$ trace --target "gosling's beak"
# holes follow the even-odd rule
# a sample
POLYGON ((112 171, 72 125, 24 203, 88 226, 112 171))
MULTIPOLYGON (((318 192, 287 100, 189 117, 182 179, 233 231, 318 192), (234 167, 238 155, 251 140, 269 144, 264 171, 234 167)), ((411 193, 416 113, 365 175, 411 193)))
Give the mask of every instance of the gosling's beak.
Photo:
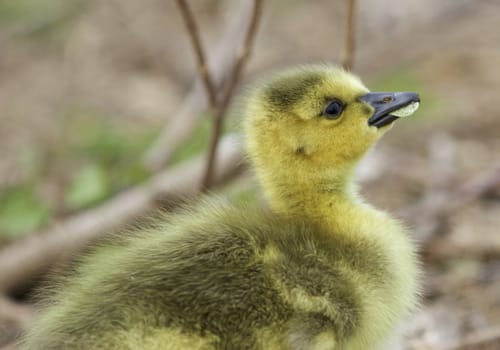
POLYGON ((368 93, 360 97, 359 100, 369 104, 375 109, 374 113, 368 120, 368 124, 371 126, 382 127, 391 123, 400 117, 389 114, 416 102, 420 102, 420 98, 418 94, 413 92, 397 92, 393 93, 387 92, 374 92, 372 93, 368 93))

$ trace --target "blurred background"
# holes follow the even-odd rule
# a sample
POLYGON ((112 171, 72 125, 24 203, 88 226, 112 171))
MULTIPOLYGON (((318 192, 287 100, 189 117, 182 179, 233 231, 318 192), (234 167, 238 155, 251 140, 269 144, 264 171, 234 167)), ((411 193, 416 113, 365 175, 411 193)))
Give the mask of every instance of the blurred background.
MULTIPOLYGON (((0 0, 0 293, 0 349, 14 349, 14 340, 31 319, 33 289, 43 280, 48 269, 74 255, 105 234, 132 224, 158 207, 174 208, 177 197, 193 195, 201 177, 211 126, 204 93, 198 82, 193 50, 175 2, 162 0, 0 0)), ((392 212, 410 225, 421 247, 425 270, 422 308, 402 328, 400 339, 394 339, 393 349, 500 349, 500 107, 500 69, 500 0, 356 0, 353 69, 373 91, 418 91, 423 99, 417 114, 399 122, 361 165, 357 176, 370 203, 392 212)), ((263 2, 261 20, 250 57, 244 69, 236 95, 245 85, 279 68, 307 62, 340 62, 345 48, 347 0, 289 1, 275 0, 263 2)), ((199 0, 190 2, 197 21, 214 79, 222 85, 243 37, 252 1, 199 0)), ((239 108, 229 108, 223 132, 233 135, 220 148, 226 158, 218 163, 218 192, 234 201, 260 200, 258 189, 241 156, 237 139, 239 108)))

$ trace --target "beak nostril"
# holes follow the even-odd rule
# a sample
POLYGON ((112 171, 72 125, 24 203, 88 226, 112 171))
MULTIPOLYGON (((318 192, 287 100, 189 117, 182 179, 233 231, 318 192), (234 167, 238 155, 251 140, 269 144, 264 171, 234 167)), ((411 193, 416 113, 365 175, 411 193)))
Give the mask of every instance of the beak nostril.
POLYGON ((388 103, 393 101, 395 99, 391 96, 387 96, 383 98, 382 101, 384 103, 388 103))

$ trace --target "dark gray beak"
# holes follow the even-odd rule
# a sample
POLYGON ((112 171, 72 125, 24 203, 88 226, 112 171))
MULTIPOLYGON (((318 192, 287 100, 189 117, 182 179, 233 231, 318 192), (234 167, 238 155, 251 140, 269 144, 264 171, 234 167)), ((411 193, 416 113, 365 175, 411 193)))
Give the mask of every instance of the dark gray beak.
POLYGON ((360 97, 359 100, 369 104, 375 109, 374 114, 369 118, 368 123, 371 126, 382 127, 391 123, 399 117, 390 114, 390 113, 400 109, 414 102, 420 102, 420 98, 418 94, 413 92, 397 92, 393 93, 389 92, 374 92, 372 93, 368 93, 360 97))

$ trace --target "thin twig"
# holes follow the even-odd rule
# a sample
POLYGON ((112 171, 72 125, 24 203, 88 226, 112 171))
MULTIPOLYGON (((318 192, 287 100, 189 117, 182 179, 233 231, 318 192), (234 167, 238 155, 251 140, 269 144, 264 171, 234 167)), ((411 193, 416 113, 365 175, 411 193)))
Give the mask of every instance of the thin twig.
POLYGON ((186 0, 176 0, 189 35, 189 37, 193 47, 197 61, 199 73, 202 79, 203 85, 207 94, 210 108, 214 111, 216 108, 217 104, 215 87, 207 65, 204 52, 202 46, 197 25, 193 15, 186 0))
POLYGON ((353 66, 354 53, 355 47, 355 6, 356 8, 355 0, 347 0, 348 9, 347 10, 347 16, 346 29, 345 36, 343 57, 342 62, 342 66, 347 70, 351 70, 353 66))
MULTIPOLYGON (((66 259, 74 255, 90 243, 102 237, 107 233, 121 229, 133 220, 155 209, 159 198, 182 196, 187 197, 196 195, 205 163, 204 157, 199 157, 176 167, 159 173, 144 183, 122 192, 98 207, 79 213, 52 227, 43 232, 31 234, 26 238, 15 242, 0 250, 0 291, 11 291, 16 287, 45 272, 54 262, 66 259)), ((236 174, 242 164, 241 148, 234 135, 229 135, 223 138, 218 154, 220 161, 216 169, 216 182, 222 182, 236 174)))
MULTIPOLYGON (((189 136, 193 133, 202 115, 201 112, 207 108, 208 98, 205 97, 202 79, 197 73, 195 81, 189 92, 169 119, 154 142, 144 155, 144 163, 153 172, 159 171, 168 163, 172 156, 189 136)), ((248 0, 228 2, 229 8, 220 21, 226 23, 220 31, 221 40, 208 53, 208 63, 211 75, 217 91, 227 82, 233 61, 233 54, 239 47, 244 38, 249 20, 248 15, 251 11, 253 3, 248 0)), ((216 99, 221 100, 220 91, 216 99)))
POLYGON ((215 167, 217 147, 222 128, 224 116, 242 72, 244 66, 250 55, 261 14, 262 4, 262 0, 254 0, 254 5, 252 10, 251 19, 241 48, 235 60, 225 92, 215 114, 209 148, 206 167, 202 183, 202 187, 204 190, 209 189, 212 184, 213 168, 215 167))

